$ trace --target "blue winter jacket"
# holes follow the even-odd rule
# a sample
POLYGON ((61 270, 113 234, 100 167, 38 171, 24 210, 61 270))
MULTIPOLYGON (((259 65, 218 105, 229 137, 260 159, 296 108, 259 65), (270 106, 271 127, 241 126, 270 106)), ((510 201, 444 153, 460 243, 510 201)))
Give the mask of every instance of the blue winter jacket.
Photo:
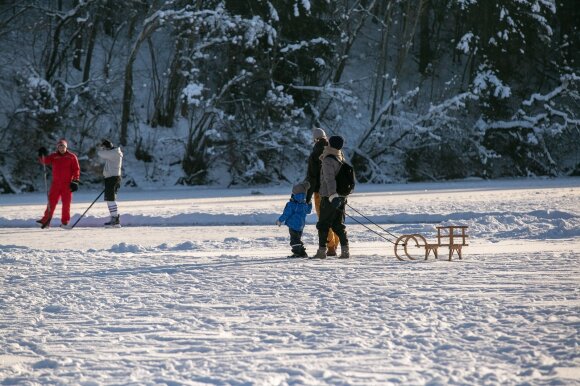
POLYGON ((311 213, 312 209, 312 203, 306 203, 306 193, 299 193, 297 194, 292 194, 290 200, 286 205, 282 214, 277 221, 284 223, 291 229, 295 231, 303 231, 305 225, 306 215, 311 213))

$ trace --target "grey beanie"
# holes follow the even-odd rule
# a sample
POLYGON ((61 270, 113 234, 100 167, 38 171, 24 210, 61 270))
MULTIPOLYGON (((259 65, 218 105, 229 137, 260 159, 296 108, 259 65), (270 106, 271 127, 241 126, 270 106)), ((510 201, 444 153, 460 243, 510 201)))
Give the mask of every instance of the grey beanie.
POLYGON ((320 128, 314 128, 312 131, 314 141, 320 138, 326 138, 326 134, 324 130, 320 128))
POLYGON ((310 183, 308 181, 304 181, 304 182, 294 185, 292 189, 292 194, 306 193, 310 187, 310 183))

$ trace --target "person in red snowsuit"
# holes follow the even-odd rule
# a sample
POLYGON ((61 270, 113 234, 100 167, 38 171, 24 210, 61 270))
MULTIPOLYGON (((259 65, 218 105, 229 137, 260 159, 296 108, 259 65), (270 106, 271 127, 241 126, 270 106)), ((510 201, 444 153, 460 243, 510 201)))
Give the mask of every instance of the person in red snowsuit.
POLYGON ((78 159, 76 155, 67 149, 68 145, 66 139, 60 139, 57 144, 57 151, 49 155, 47 150, 43 147, 39 149, 39 160, 43 165, 52 165, 52 180, 48 195, 48 204, 43 217, 37 221, 43 229, 49 227, 54 212, 60 198, 62 203, 61 226, 67 226, 70 219, 70 209, 72 198, 72 192, 77 190, 80 176, 80 169, 78 159))

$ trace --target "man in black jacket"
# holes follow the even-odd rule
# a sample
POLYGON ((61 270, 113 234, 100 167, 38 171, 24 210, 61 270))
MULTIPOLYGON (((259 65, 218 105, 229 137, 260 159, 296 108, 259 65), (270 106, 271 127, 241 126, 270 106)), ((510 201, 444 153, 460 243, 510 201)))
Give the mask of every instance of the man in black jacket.
MULTIPOLYGON (((320 219, 320 197, 319 193, 320 185, 321 159, 320 159, 325 147, 329 145, 325 131, 320 128, 314 128, 312 132, 315 144, 308 159, 308 163, 306 181, 310 182, 310 188, 307 193, 306 198, 306 202, 311 202, 313 195, 314 197, 315 210, 318 218, 320 219)), ((331 230, 329 230, 327 241, 327 249, 326 256, 336 256, 336 249, 339 243, 339 237, 331 230)))

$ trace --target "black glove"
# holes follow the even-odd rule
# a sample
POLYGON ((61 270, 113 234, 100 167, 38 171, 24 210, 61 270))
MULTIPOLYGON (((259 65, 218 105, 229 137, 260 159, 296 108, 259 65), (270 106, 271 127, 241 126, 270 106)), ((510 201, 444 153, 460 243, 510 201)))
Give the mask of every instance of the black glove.
POLYGON ((49 155, 48 150, 44 147, 40 147, 38 150, 38 156, 41 157, 45 157, 49 155))
POLYGON ((345 201, 345 197, 335 197, 331 202, 332 205, 337 209, 341 209, 344 207, 345 201))
POLYGON ((72 181, 71 182, 69 186, 72 193, 78 190, 79 181, 78 180, 74 180, 72 181))

